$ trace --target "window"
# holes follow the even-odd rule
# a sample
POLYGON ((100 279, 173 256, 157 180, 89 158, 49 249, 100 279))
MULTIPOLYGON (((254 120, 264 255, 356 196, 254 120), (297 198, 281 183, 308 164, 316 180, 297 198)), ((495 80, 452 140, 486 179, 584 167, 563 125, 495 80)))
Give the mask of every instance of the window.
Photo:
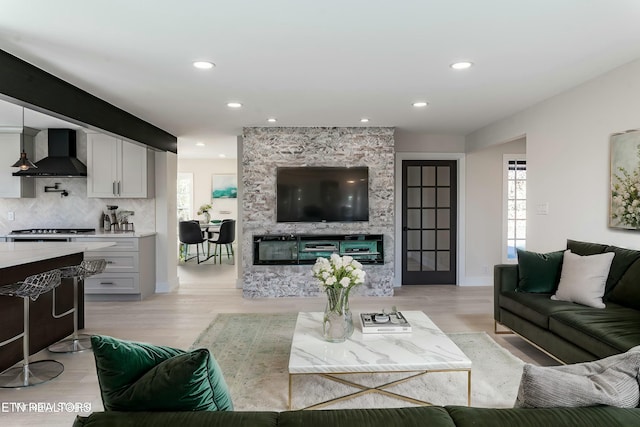
POLYGON ((504 206, 503 233, 503 261, 508 262, 512 262, 516 261, 517 257, 516 249, 525 249, 526 245, 526 161, 524 155, 504 155, 504 173, 503 178, 504 182, 503 191, 504 206))
POLYGON ((193 206, 193 173, 177 173, 177 213, 178 221, 194 219, 192 208, 193 206))

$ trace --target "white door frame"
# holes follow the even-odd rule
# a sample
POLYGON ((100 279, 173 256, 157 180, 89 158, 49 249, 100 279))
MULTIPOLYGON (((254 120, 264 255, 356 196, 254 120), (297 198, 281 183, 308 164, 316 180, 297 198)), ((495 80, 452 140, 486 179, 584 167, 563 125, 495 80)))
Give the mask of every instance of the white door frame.
POLYGON ((395 243, 394 278, 393 283, 394 287, 400 287, 402 282, 402 238, 402 164, 403 160, 457 160, 457 180, 458 192, 457 201, 458 205, 457 224, 457 233, 456 286, 464 286, 466 281, 465 258, 466 249, 465 244, 465 159, 465 153, 435 153, 413 152, 395 152, 395 225, 394 229, 395 243))

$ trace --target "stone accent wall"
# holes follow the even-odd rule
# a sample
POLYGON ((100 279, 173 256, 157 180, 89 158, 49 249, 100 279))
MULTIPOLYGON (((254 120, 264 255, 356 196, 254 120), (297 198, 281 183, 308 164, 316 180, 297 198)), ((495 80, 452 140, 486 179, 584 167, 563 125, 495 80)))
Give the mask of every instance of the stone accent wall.
POLYGON ((273 127, 254 127, 243 129, 242 177, 244 189, 242 203, 242 239, 243 295, 248 298, 261 297, 312 296, 321 292, 311 273, 311 265, 291 266, 253 266, 253 236, 264 234, 384 234, 384 265, 364 265, 367 276, 365 285, 357 288, 355 293, 371 296, 393 296, 394 242, 394 128, 370 127, 336 128, 332 127, 295 128, 273 127), (343 167, 367 166, 369 170, 369 221, 349 223, 276 223, 276 167, 301 167, 305 166, 320 166, 343 167))

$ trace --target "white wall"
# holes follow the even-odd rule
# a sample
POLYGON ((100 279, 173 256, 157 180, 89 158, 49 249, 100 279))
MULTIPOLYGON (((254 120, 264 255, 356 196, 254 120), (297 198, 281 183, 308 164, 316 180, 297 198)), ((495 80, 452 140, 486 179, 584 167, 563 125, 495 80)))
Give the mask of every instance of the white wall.
POLYGON ((200 206, 208 203, 212 205, 212 209, 210 212, 212 219, 223 219, 225 218, 238 219, 238 199, 212 199, 212 175, 217 174, 230 174, 237 175, 237 159, 186 159, 178 157, 178 172, 182 173, 187 172, 193 173, 194 185, 194 191, 193 208, 194 219, 202 219, 203 217, 196 214, 200 206))
POLYGON ((490 146, 466 154, 466 249, 466 283, 474 285, 492 285, 493 265, 501 263, 503 243, 502 238, 503 204, 503 154, 519 154, 526 153, 526 141, 524 137, 512 142, 490 146))
POLYGON ((178 288, 177 264, 178 254, 176 243, 178 239, 177 232, 177 188, 176 184, 177 172, 177 157, 174 153, 166 152, 155 152, 156 190, 156 223, 157 227, 156 246, 156 292, 170 292, 178 288))
POLYGON ((396 152, 418 152, 441 153, 462 153, 466 151, 465 140, 464 136, 460 135, 449 135, 433 134, 412 132, 396 129, 394 135, 396 152))
POLYGON ((527 209, 529 213, 527 224, 527 249, 545 251, 563 248, 567 238, 588 241, 606 243, 633 248, 640 248, 640 240, 636 232, 611 229, 607 227, 609 196, 609 137, 612 133, 640 127, 640 60, 637 60, 537 105, 468 135, 467 139, 468 151, 474 151, 478 149, 526 135, 527 147, 527 209), (549 215, 534 215, 535 206, 541 203, 549 203, 549 215))

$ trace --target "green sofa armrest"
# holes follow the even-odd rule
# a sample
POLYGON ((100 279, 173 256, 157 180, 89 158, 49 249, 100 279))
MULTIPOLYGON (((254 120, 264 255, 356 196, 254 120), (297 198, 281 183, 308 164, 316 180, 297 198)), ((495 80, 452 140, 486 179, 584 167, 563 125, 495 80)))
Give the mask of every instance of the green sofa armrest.
POLYGON ((494 266, 494 319, 499 322, 501 322, 500 315, 500 308, 499 304, 500 294, 507 291, 515 291, 518 284, 518 264, 499 264, 494 266))

